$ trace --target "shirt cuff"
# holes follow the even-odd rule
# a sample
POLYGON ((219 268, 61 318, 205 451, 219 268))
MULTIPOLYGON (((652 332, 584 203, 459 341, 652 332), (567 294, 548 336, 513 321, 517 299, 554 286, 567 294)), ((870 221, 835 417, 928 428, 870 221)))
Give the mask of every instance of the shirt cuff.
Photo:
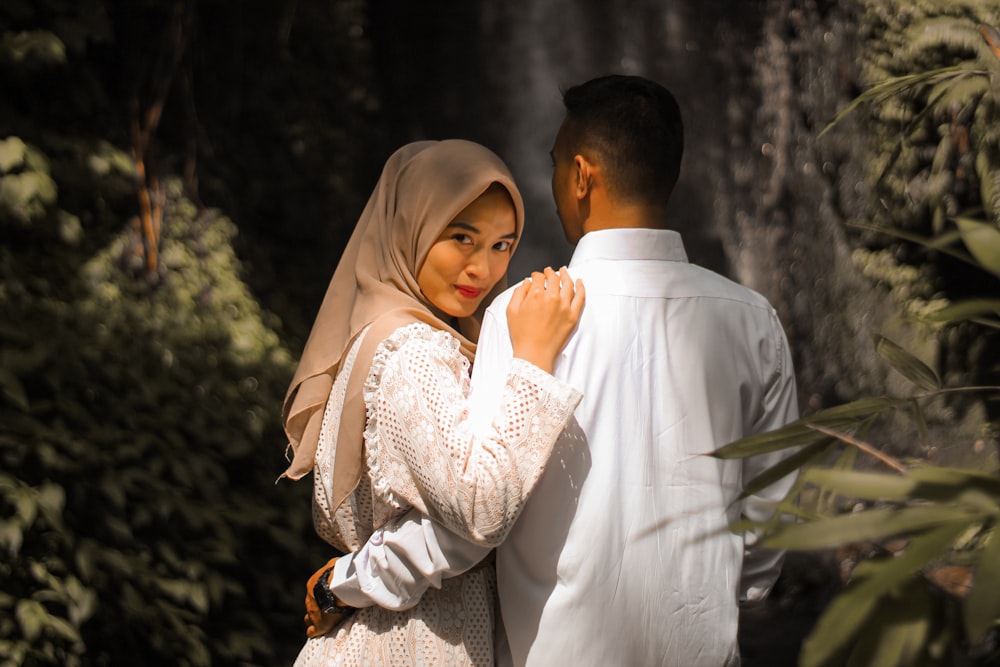
POLYGON ((351 553, 338 558, 334 566, 334 570, 330 578, 330 589, 337 598, 349 606, 360 608, 368 607, 373 605, 373 601, 362 591, 360 582, 357 576, 354 560, 356 553, 351 553))

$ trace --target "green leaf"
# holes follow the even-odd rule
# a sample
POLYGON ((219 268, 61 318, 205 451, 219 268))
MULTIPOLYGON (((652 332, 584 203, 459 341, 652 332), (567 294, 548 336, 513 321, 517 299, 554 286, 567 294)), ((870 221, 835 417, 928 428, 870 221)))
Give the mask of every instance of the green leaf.
POLYGON ((799 446, 808 446, 832 441, 832 438, 807 427, 797 422, 774 431, 753 436, 726 445, 711 453, 711 456, 724 459, 749 457, 799 446))
POLYGON ((1000 476, 994 473, 979 470, 930 465, 921 465, 908 469, 907 475, 922 484, 928 484, 954 487, 957 492, 972 487, 983 489, 992 494, 997 495, 1000 500, 1000 476))
POLYGON ((906 583, 900 595, 883 597, 877 609, 878 622, 862 627, 860 639, 851 650, 848 664, 869 667, 896 667, 900 665, 916 665, 930 634, 933 603, 926 584, 919 579, 915 578, 906 583))
POLYGON ((859 630, 868 620, 876 606, 877 599, 858 587, 849 587, 835 597, 826 608, 809 635, 803 642, 799 657, 799 667, 824 667, 832 664, 830 660, 843 652, 850 646, 859 630))
POLYGON ((783 459, 778 463, 755 477, 744 485, 744 489, 740 497, 744 498, 755 494, 794 471, 802 468, 812 462, 821 458, 831 449, 832 439, 826 439, 826 441, 814 443, 783 459))
POLYGON ((987 315, 993 315, 1000 316, 1000 299, 969 299, 960 301, 921 316, 925 320, 933 322, 957 322, 987 315))
POLYGON ((876 102, 893 97, 910 88, 927 84, 952 76, 963 76, 967 73, 958 66, 950 66, 942 68, 894 78, 881 82, 873 86, 854 99, 849 105, 840 111, 820 133, 817 138, 822 137, 845 117, 859 106, 867 103, 876 102))
POLYGON ((863 418, 906 404, 906 399, 882 398, 862 399, 814 413, 774 431, 760 434, 730 443, 710 454, 718 458, 741 458, 780 450, 798 446, 806 446, 825 441, 829 442, 832 438, 811 428, 810 425, 819 425, 831 428, 839 428, 853 425, 863 418))
POLYGON ((33 30, 20 32, 6 31, 0 38, 0 54, 18 64, 23 65, 46 66, 58 65, 66 63, 66 47, 55 33, 47 30, 33 30))
POLYGON ((77 629, 65 619, 54 616, 50 616, 48 619, 47 627, 57 635, 71 642, 78 642, 82 641, 81 637, 77 629))
POLYGON ((33 600, 22 599, 17 604, 15 613, 23 635, 29 641, 35 641, 40 635, 42 630, 49 618, 49 616, 42 604, 33 600))
POLYGON ((885 411, 899 407, 907 403, 907 399, 897 399, 884 397, 861 399, 822 410, 800 420, 802 424, 823 426, 833 429, 854 423, 860 420, 885 411))
POLYGON ((23 140, 16 136, 12 136, 4 139, 0 140, 0 174, 9 172, 23 165, 26 159, 27 148, 23 140))
POLYGON ((941 383, 939 378, 933 370, 913 355, 891 340, 879 334, 873 334, 872 338, 877 352, 890 363, 892 367, 921 388, 930 391, 941 389, 941 383))
POLYGON ((10 555, 16 558, 20 551, 24 535, 21 521, 15 520, 0 521, 0 546, 10 555))
POLYGON ((965 217, 956 217, 955 221, 961 234, 963 241, 970 253, 983 269, 1000 278, 1000 230, 994 225, 983 221, 965 217))
POLYGON ((944 241, 952 237, 946 234, 936 237, 927 237, 900 229, 889 227, 866 224, 850 223, 849 226, 868 231, 884 234, 933 249, 967 263, 976 265, 976 260, 966 253, 947 246, 944 241))
POLYGON ((914 420, 916 424, 921 445, 926 450, 929 446, 929 433, 925 417, 919 401, 912 399, 911 406, 914 420))
POLYGON ((975 568, 974 582, 971 590, 963 602, 965 628, 970 641, 977 644, 983 641, 988 630, 1000 622, 1000 596, 996 595, 1000 587, 1000 535, 994 527, 979 555, 975 568))
POLYGON ((863 472, 852 470, 821 468, 811 468, 803 473, 803 480, 834 490, 838 493, 852 498, 874 500, 895 500, 908 497, 914 490, 916 483, 913 479, 905 476, 863 472))
MULTIPOLYGON (((855 570, 855 577, 848 585, 827 607, 803 644, 799 659, 800 667, 817 667, 838 664, 829 661, 846 650, 854 643, 884 596, 895 594, 901 586, 928 562, 950 546, 963 531, 965 526, 945 524, 912 539, 904 552, 896 557, 864 562, 855 570)), ((874 512, 863 512, 859 514, 874 514, 874 512)))
POLYGON ((825 549, 855 542, 878 541, 892 537, 910 534, 943 526, 959 526, 963 528, 971 524, 982 521, 989 516, 983 511, 972 511, 961 507, 929 505, 894 509, 876 509, 824 518, 807 523, 782 526, 764 540, 767 546, 797 550, 814 550, 825 549))
POLYGON ((0 368, 0 392, 12 403, 19 409, 25 412, 29 410, 30 406, 25 389, 19 378, 8 370, 4 368, 0 368))

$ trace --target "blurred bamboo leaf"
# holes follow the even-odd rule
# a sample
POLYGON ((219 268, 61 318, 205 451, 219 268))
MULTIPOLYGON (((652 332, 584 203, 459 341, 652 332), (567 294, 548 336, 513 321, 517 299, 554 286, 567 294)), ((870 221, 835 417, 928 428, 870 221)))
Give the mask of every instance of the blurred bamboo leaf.
POLYGON ((911 402, 911 408, 914 420, 917 427, 919 439, 922 447, 926 450, 929 446, 929 432, 923 410, 918 400, 914 399, 911 402))
POLYGON ((941 389, 941 383, 939 378, 933 370, 917 358, 896 343, 881 334, 873 334, 872 338, 877 352, 890 363, 894 369, 923 389, 930 391, 941 389))
POLYGON ((914 86, 918 86, 963 74, 962 69, 958 66, 949 66, 928 71, 915 73, 886 80, 871 87, 856 98, 836 115, 819 134, 817 138, 821 138, 848 115, 858 107, 867 103, 877 103, 893 97, 914 86))
POLYGON ((838 493, 854 498, 866 500, 896 500, 907 497, 914 489, 918 482, 904 475, 863 472, 851 469, 811 468, 803 472, 803 480, 823 487, 836 489, 838 493))
MULTIPOLYGON (((911 540, 903 552, 895 557, 866 561, 859 565, 851 582, 824 611, 810 635, 803 644, 799 663, 801 667, 833 667, 837 663, 829 662, 856 641, 858 634, 885 596, 893 594, 928 562, 947 549, 964 530, 964 526, 944 523, 911 540)), ((882 618, 877 626, 881 628, 882 618)))
POLYGON ((989 515, 984 511, 949 505, 919 505, 910 507, 882 509, 870 509, 860 512, 821 518, 808 523, 780 526, 765 542, 768 546, 796 550, 811 550, 831 548, 844 544, 856 542, 875 541, 932 529, 942 526, 963 527, 985 520, 989 515))
POLYGON ((978 643, 984 640, 988 630, 1000 623, 1000 596, 996 595, 1000 588, 1000 536, 994 523, 994 528, 976 562, 973 587, 964 600, 965 627, 971 641, 978 643))
POLYGON ((833 445, 833 439, 829 438, 822 441, 813 443, 792 454, 746 483, 740 498, 744 498, 755 494, 791 473, 802 468, 823 457, 829 452, 833 445))
POLYGON ((1000 299, 969 299, 954 303, 941 309, 930 312, 922 316, 923 319, 934 322, 957 322, 971 319, 986 315, 1000 316, 1000 299))
POLYGON ((849 226, 862 230, 884 234, 932 249, 974 266, 978 266, 976 260, 967 253, 955 249, 950 245, 962 237, 957 232, 952 235, 946 234, 936 237, 931 237, 892 227, 858 223, 848 223, 849 226))
POLYGON ((965 217, 955 217, 955 221, 961 234, 963 241, 970 253, 977 261, 982 268, 1000 278, 1000 230, 994 225, 983 221, 965 217))
POLYGON ((19 378, 14 374, 4 368, 0 368, 0 390, 5 397, 21 410, 27 412, 29 409, 29 403, 25 389, 19 378))
POLYGON ((828 435, 815 430, 811 425, 819 425, 829 428, 841 428, 854 425, 864 419, 905 404, 906 400, 887 397, 861 399, 838 406, 819 411, 777 430, 752 436, 726 445, 710 454, 719 458, 740 458, 762 454, 798 446, 805 446, 830 439, 828 435))
POLYGON ((926 585, 915 579, 904 584, 898 594, 882 597, 876 611, 879 623, 862 627, 858 640, 851 648, 847 664, 850 667, 898 667, 902 665, 929 665, 920 658, 930 637, 932 626, 930 621, 933 602, 926 585))

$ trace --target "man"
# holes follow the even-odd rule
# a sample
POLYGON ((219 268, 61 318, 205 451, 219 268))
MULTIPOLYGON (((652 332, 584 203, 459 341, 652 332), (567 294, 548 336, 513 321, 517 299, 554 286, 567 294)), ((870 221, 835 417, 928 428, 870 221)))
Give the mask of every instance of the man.
MULTIPOLYGON (((780 427, 797 418, 795 383, 787 342, 774 311, 761 295, 688 262, 679 234, 668 229, 666 205, 679 173, 683 143, 680 110, 672 95, 660 85, 640 77, 608 76, 569 89, 564 96, 566 115, 552 148, 552 191, 566 237, 576 248, 568 270, 586 286, 587 302, 577 329, 557 362, 555 374, 583 392, 583 399, 522 514, 495 556, 502 623, 498 661, 500 665, 636 665, 719 666, 740 664, 737 642, 738 600, 763 598, 776 580, 782 554, 763 551, 744 554, 753 537, 731 533, 729 526, 739 518, 766 519, 794 481, 789 477, 751 498, 739 499, 745 483, 778 462, 784 453, 744 461, 715 459, 707 454, 731 441, 780 427)), ((483 552, 416 516, 374 536, 364 552, 339 565, 333 591, 350 602, 407 605, 429 585, 468 566, 483 552)), ((505 314, 510 292, 494 301, 484 319, 472 380, 475 405, 493 406, 511 354, 505 314)))

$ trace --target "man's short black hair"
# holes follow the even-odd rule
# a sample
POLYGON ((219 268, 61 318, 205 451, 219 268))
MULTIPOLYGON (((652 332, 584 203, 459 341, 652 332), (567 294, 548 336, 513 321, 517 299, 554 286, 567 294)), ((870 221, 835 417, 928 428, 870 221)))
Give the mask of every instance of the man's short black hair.
POLYGON ((609 192, 623 202, 665 205, 677 181, 683 150, 683 124, 679 107, 673 95, 659 83, 637 76, 611 75, 594 79, 568 89, 563 97, 568 122, 570 150, 596 161, 601 168, 609 192))

